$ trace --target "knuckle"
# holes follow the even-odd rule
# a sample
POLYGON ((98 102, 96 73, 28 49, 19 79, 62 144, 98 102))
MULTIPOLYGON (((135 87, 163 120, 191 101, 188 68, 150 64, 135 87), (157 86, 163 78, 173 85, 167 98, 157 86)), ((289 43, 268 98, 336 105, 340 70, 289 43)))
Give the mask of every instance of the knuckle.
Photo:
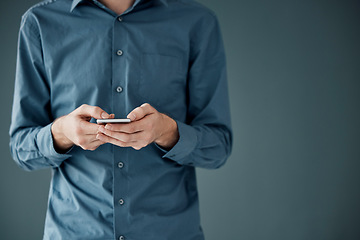
POLYGON ((114 132, 107 130, 106 129, 105 133, 107 136, 114 137, 114 132))
POLYGON ((147 107, 147 105, 143 106, 142 105, 139 109, 139 111, 142 112, 140 113, 144 115, 146 111, 147 107))
POLYGON ((145 103, 140 106, 142 107, 147 107, 151 105, 149 103, 145 103))
POLYGON ((95 113, 99 113, 99 115, 102 111, 102 109, 100 107, 96 106, 93 108, 93 112, 95 113))
POLYGON ((94 116, 95 116, 98 111, 97 111, 96 107, 93 107, 90 111, 91 115, 94 116))
POLYGON ((110 140, 109 139, 106 135, 102 134, 98 134, 100 135, 99 138, 100 138, 102 142, 106 142, 110 140))
POLYGON ((154 108, 148 103, 144 103, 142 106, 143 109, 146 109, 146 111, 151 112, 153 112, 154 108))

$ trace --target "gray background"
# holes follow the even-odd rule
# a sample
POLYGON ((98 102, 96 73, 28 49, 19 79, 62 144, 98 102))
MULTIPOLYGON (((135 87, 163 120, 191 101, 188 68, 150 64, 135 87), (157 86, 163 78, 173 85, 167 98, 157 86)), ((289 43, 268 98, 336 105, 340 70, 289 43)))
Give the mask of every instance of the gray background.
MULTIPOLYGON (((313 1, 200 0, 217 13, 221 25, 227 52, 230 95, 235 142, 232 156, 224 167, 218 170, 198 170, 198 177, 203 227, 208 240, 254 240, 360 239, 360 24, 360 1, 313 1)), ((4 1, 0 2, 1 63, 1 82, 0 95, 2 123, 0 127, 1 166, 0 171, 0 239, 40 239, 42 235, 50 175, 48 169, 29 173, 19 169, 11 158, 8 149, 8 130, 10 119, 15 66, 17 33, 21 14, 37 1, 31 0, 4 1)))

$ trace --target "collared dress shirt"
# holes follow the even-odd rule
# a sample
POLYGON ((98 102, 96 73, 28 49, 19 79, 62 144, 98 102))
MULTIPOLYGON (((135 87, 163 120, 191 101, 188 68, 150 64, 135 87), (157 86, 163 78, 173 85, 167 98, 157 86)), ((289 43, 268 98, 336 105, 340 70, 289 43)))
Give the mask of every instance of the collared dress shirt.
POLYGON ((45 222, 44 239, 86 240, 95 239, 143 240, 200 240, 204 238, 200 223, 195 167, 214 169, 223 165, 231 152, 232 138, 229 109, 224 49, 217 19, 210 10, 191 0, 136 0, 132 6, 119 16, 96 0, 46 0, 32 7, 23 16, 19 33, 17 65, 10 136, 10 145, 12 156, 19 166, 27 170, 51 168, 52 173, 47 212, 45 222), (131 148, 123 148, 106 143, 93 151, 88 151, 76 146, 64 154, 57 153, 53 146, 51 127, 53 120, 69 113, 83 104, 98 106, 119 118, 124 118, 132 110, 145 102, 173 118, 177 124, 180 138, 174 147, 167 151, 153 143, 138 151, 131 148))

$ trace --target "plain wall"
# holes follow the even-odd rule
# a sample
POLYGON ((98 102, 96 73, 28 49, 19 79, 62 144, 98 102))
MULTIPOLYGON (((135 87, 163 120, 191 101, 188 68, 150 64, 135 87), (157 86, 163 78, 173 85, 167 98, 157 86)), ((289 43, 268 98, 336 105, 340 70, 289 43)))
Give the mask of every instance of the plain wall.
MULTIPOLYGON (((233 153, 225 166, 217 170, 197 170, 203 229, 208 240, 360 240, 360 41, 360 1, 314 1, 200 0, 216 13, 221 25, 227 54, 229 85, 234 135, 233 153)), ((26 172, 18 168, 10 156, 8 131, 10 120, 15 69, 17 36, 21 14, 38 1, 30 0, 2 0, 0 4, 1 55, 0 60, 1 76, 0 101, 1 105, 0 146, 1 157, 0 174, 0 239, 41 239, 47 202, 50 174, 49 170, 26 172)))

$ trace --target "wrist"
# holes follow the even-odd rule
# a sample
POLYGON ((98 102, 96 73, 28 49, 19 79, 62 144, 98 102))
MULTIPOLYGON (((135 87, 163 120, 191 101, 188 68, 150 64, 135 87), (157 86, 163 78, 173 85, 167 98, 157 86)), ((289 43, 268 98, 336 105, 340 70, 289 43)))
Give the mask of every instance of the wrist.
POLYGON ((51 127, 51 131, 53 139, 53 143, 55 150, 59 153, 64 153, 73 146, 73 142, 69 139, 68 139, 64 133, 63 128, 63 121, 64 117, 60 117, 54 121, 51 127))
POLYGON ((162 135, 156 140, 155 141, 156 144, 165 149, 170 149, 178 142, 179 138, 179 134, 176 121, 173 119, 164 114, 162 114, 165 124, 163 125, 165 129, 164 130, 162 135))

